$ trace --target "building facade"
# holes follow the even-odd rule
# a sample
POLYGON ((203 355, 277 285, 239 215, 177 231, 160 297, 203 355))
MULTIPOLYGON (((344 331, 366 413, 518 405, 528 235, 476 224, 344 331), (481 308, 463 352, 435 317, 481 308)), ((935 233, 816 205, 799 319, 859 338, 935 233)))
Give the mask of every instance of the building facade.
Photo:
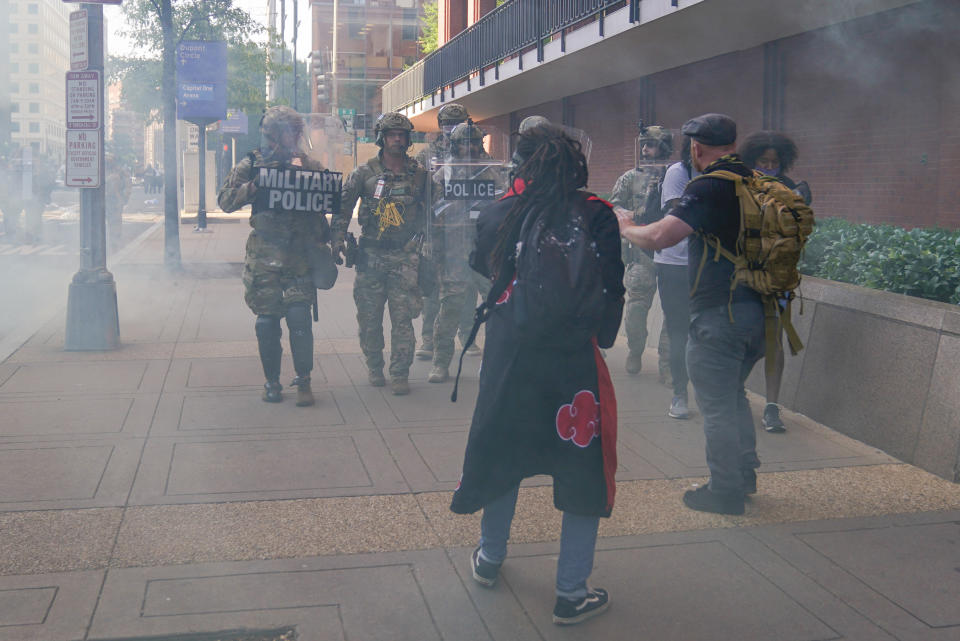
POLYGON ((34 153, 48 156, 62 162, 65 144, 65 89, 64 74, 69 68, 69 18, 70 6, 58 0, 7 0, 9 41, 8 86, 11 113, 10 124, 10 135, 12 144, 32 147, 34 153))
POLYGON ((312 25, 311 75, 312 109, 314 113, 335 113, 336 108, 353 109, 356 114, 366 114, 370 123, 381 110, 380 88, 419 58, 418 45, 422 11, 422 0, 312 0, 310 4, 312 25))
MULTIPOLYGON (((660 0, 594 1, 556 7, 550 15, 538 15, 536 0, 512 0, 485 13, 475 24, 447 19, 449 42, 384 88, 385 109, 402 109, 420 129, 436 128, 435 112, 451 99, 466 105, 475 118, 513 131, 524 116, 536 113, 586 131, 591 138, 590 189, 608 194, 618 176, 633 164, 638 120, 677 129, 687 119, 703 112, 724 112, 737 119, 741 136, 759 129, 782 130, 796 140, 801 155, 790 176, 811 183, 817 215, 843 217, 851 221, 960 228, 960 182, 955 178, 960 159, 960 78, 955 70, 960 51, 954 28, 960 23, 960 5, 953 0, 868 0, 840 3, 817 0, 660 0)), ((468 15, 469 0, 441 0, 441 16, 468 15)))

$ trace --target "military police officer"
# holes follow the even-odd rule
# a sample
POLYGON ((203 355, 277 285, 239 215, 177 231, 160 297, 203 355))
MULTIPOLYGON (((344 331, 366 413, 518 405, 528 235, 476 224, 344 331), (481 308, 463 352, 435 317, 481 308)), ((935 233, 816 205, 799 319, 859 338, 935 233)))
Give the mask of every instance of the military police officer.
POLYGON ((280 318, 286 317, 296 376, 290 385, 298 387, 296 404, 301 407, 315 404, 310 384, 313 361, 313 334, 309 308, 315 299, 316 291, 310 273, 309 250, 328 242, 330 229, 323 214, 260 208, 255 202, 257 173, 261 167, 300 167, 313 170, 323 170, 320 165, 299 150, 305 124, 298 113, 285 105, 268 108, 261 122, 262 149, 249 153, 230 173, 218 196, 218 204, 225 212, 232 212, 249 203, 254 203, 250 224, 253 228, 247 240, 243 277, 246 303, 257 316, 255 327, 261 361, 266 381, 262 399, 267 402, 281 402, 282 396, 279 380, 282 354, 280 318))
MULTIPOLYGON (((643 222, 651 192, 656 192, 666 167, 666 161, 672 153, 672 135, 668 129, 656 125, 645 127, 641 124, 637 143, 639 150, 636 167, 629 170, 619 177, 614 186, 611 199, 613 204, 633 212, 635 221, 643 222)), ((624 282, 628 295, 624 322, 629 351, 626 363, 627 372, 633 374, 640 373, 642 355, 647 339, 647 318, 657 286, 656 272, 651 252, 640 250, 624 240, 623 247, 623 261, 627 265, 624 282)), ((661 379, 668 375, 669 362, 666 331, 662 331, 659 348, 661 379)))
MULTIPOLYGON (((439 132, 436 138, 419 152, 416 158, 424 169, 431 170, 436 163, 442 162, 449 152, 449 137, 455 127, 468 120, 469 116, 467 109, 458 103, 450 103, 443 106, 437 113, 439 132)), ((439 307, 439 290, 435 290, 429 295, 423 297, 423 309, 422 344, 416 351, 417 358, 424 360, 430 360, 434 355, 433 330, 439 307)))
POLYGON ((383 319, 385 305, 389 305, 392 333, 389 371, 393 395, 409 394, 408 373, 414 356, 415 336, 412 321, 421 311, 422 295, 418 282, 420 251, 426 220, 428 192, 426 170, 406 153, 411 143, 412 122, 399 112, 389 112, 380 116, 375 126, 376 144, 382 149, 378 154, 352 172, 344 186, 341 211, 332 218, 333 236, 332 248, 335 256, 344 251, 344 239, 356 201, 360 199, 358 218, 361 232, 354 292, 361 347, 367 364, 369 382, 375 386, 385 386, 383 319))
POLYGON ((434 347, 433 366, 427 380, 432 383, 441 383, 449 378, 449 366, 454 354, 454 338, 459 326, 461 339, 464 343, 472 327, 472 318, 478 292, 485 297, 490 287, 489 281, 470 268, 469 255, 475 243, 476 225, 480 207, 503 194, 503 177, 498 165, 483 148, 484 132, 470 121, 457 125, 450 134, 447 162, 436 170, 434 180, 441 191, 446 181, 486 181, 497 188, 494 194, 484 194, 484 200, 452 199, 438 199, 434 205, 434 215, 431 222, 431 242, 434 260, 439 268, 440 284, 439 293, 440 307, 434 327, 433 339, 434 347))

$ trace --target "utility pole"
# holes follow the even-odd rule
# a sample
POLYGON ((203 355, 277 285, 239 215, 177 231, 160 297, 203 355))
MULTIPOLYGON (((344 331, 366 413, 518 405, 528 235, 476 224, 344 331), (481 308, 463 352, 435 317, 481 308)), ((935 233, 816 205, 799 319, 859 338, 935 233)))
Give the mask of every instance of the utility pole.
MULTIPOLYGON (((96 161, 100 175, 92 183, 98 187, 82 187, 80 193, 80 243, 81 265, 69 286, 65 340, 65 349, 69 351, 115 350, 119 345, 119 327, 116 286, 113 276, 106 268, 105 180, 103 144, 104 136, 103 110, 104 100, 103 73, 104 69, 103 16, 102 5, 84 3, 83 8, 87 13, 88 62, 85 72, 96 74, 97 110, 96 118, 97 129, 84 129, 78 136, 85 140, 76 147, 86 147, 90 142, 97 141, 96 161)), ((71 125, 70 110, 72 101, 68 90, 68 129, 71 125)), ((67 82, 70 87, 70 73, 67 82)))
POLYGON ((297 40, 299 27, 298 14, 298 4, 297 0, 292 0, 293 6, 293 19, 294 27, 292 43, 293 45, 293 107, 296 111, 298 108, 297 66, 297 40))
POLYGON ((337 116, 338 100, 338 56, 339 12, 339 0, 333 0, 333 34, 332 49, 331 72, 331 85, 332 83, 331 94, 332 98, 331 105, 331 111, 332 115, 337 116))
POLYGON ((285 34, 286 12, 285 4, 286 0, 281 0, 281 22, 280 31, 281 43, 281 70, 279 76, 281 80, 280 83, 280 96, 281 98, 285 95, 284 86, 282 81, 283 69, 285 65, 285 57, 286 45, 285 34))

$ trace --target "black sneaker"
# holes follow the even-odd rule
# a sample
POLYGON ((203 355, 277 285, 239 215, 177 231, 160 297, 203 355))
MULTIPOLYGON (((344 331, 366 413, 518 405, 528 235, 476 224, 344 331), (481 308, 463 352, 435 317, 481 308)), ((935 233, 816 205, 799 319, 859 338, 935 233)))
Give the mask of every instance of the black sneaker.
POLYGON ((727 493, 720 493, 710 490, 708 485, 704 485, 692 490, 686 491, 683 496, 683 501, 686 506, 694 510, 721 514, 738 515, 744 514, 744 496, 743 492, 727 493))
POLYGON ((743 493, 745 496, 755 494, 757 491, 757 472, 753 469, 742 471, 743 483, 743 493))
POLYGON ((767 403, 763 412, 762 423, 765 430, 770 433, 782 433, 786 431, 785 427, 781 419, 779 406, 773 403, 767 403))
POLYGON ((579 599, 571 600, 561 597, 557 598, 553 614, 553 623, 559 625, 571 625, 579 623, 605 612, 609 606, 609 596, 606 590, 599 588, 588 589, 587 595, 579 599))
POLYGON ((481 548, 478 546, 471 555, 471 569, 474 580, 484 587, 491 588, 496 584, 500 567, 500 564, 491 563, 483 559, 480 555, 481 548))

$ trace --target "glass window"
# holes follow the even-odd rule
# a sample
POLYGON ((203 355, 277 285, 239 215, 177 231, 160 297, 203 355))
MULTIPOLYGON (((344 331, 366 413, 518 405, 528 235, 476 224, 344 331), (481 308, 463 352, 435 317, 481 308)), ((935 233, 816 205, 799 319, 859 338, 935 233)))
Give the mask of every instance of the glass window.
POLYGON ((36 74, 39 73, 39 64, 37 63, 29 63, 28 66, 28 72, 32 74, 36 74))
POLYGON ((10 3, 9 1, 9 13, 14 14, 18 12, 18 7, 17 3, 11 1, 10 3))
POLYGON ((40 129, 40 124, 37 122, 30 122, 29 125, 29 132, 32 133, 39 133, 40 129))
POLYGON ((19 51, 19 43, 10 43, 10 52, 13 53, 18 53, 19 51))
POLYGON ((39 84, 37 83, 30 83, 29 86, 29 93, 36 94, 40 93, 39 92, 39 84))
POLYGON ((11 131, 12 132, 17 134, 20 130, 20 124, 18 121, 14 121, 10 123, 11 131))
POLYGON ((19 73, 19 63, 16 62, 12 62, 9 69, 11 73, 19 73))
POLYGON ((39 52, 39 44, 37 43, 28 43, 28 53, 31 54, 38 54, 39 52))
POLYGON ((10 92, 13 93, 19 93, 19 83, 17 82, 11 82, 9 86, 10 88, 10 92))
POLYGON ((29 103, 29 112, 32 113, 39 113, 39 107, 40 107, 39 103, 38 103, 33 102, 29 103))
POLYGON ((27 10, 28 14, 38 14, 39 10, 39 8, 38 4, 32 3, 27 5, 27 10))
POLYGON ((20 109, 20 104, 16 102, 12 102, 14 103, 11 103, 11 113, 19 113, 20 109))
POLYGON ((38 24, 32 23, 33 24, 28 24, 28 33, 31 34, 36 34, 39 32, 39 28, 38 24))
POLYGON ((18 31, 18 24, 16 23, 10 23, 9 26, 9 32, 12 33, 17 33, 18 31))

